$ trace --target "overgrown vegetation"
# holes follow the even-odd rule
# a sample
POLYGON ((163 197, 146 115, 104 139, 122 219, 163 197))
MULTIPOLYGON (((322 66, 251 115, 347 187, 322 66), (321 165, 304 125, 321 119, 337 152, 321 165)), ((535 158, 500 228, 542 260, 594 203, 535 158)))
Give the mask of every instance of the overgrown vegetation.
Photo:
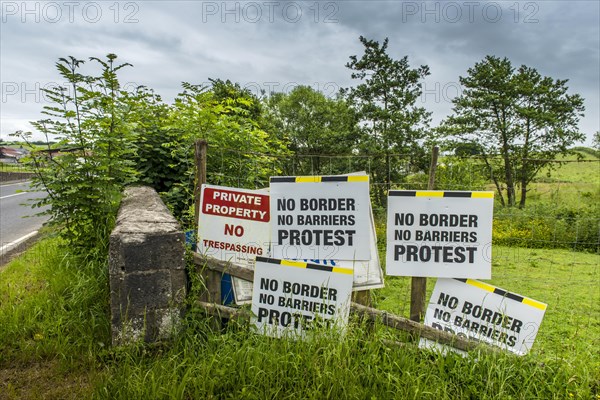
MULTIPOLYGON (((579 285, 573 274, 587 274, 590 282, 599 280, 598 255, 573 256, 577 253, 554 249, 551 254, 506 247, 495 248, 495 284, 524 291, 550 305, 531 355, 523 357, 475 352, 466 358, 452 354, 446 356, 419 349, 403 336, 378 325, 371 327, 353 319, 346 336, 318 335, 311 341, 278 340, 256 335, 245 325, 231 324, 222 332, 212 332, 200 310, 191 309, 187 316, 185 329, 170 342, 152 346, 142 345, 117 348, 110 348, 106 276, 99 266, 60 249, 60 238, 40 242, 24 257, 9 264, 0 276, 0 389, 4 399, 30 399, 42 397, 127 399, 134 398, 369 398, 494 399, 498 398, 597 399, 600 395, 600 360, 595 350, 600 344, 598 295, 590 285, 579 285), (514 269, 531 278, 526 280, 515 279, 514 269), (574 307, 583 313, 569 314, 574 307), (23 380, 27 375, 38 379, 23 380), (391 341, 406 342, 400 346, 391 341)), ((378 292, 379 307, 399 314, 408 310, 406 299, 400 296, 408 279, 388 279, 387 288, 378 292)))
MULTIPOLYGON (((29 164, 34 169, 33 186, 38 190, 47 192, 48 196, 39 199, 34 207, 51 206, 46 213, 51 214, 51 221, 58 226, 63 237, 67 239, 70 245, 84 253, 97 250, 103 255, 106 250, 98 245, 106 242, 107 235, 112 227, 122 188, 127 184, 135 181, 136 171, 130 158, 133 151, 131 130, 129 126, 133 100, 131 93, 121 90, 116 73, 130 64, 115 64, 116 55, 110 53, 105 60, 91 57, 90 61, 99 64, 101 70, 95 75, 84 75, 81 70, 84 61, 72 57, 60 59, 56 64, 56 68, 69 87, 56 87, 43 90, 53 104, 44 107, 43 113, 48 117, 31 124, 46 137, 48 144, 46 151, 31 152, 29 164), (51 138, 57 138, 61 152, 58 156, 50 145, 51 138)), ((17 132, 17 136, 30 143, 32 133, 17 132)))
MULTIPOLYGON (((45 393, 60 398, 268 398, 600 398, 600 364, 593 346, 599 346, 597 293, 589 286, 567 284, 576 273, 593 283, 599 280, 598 255, 555 250, 546 257, 522 248, 495 246, 494 269, 499 283, 550 304, 544 326, 530 357, 475 353, 466 358, 420 350, 404 336, 378 325, 366 326, 354 319, 346 335, 324 334, 307 341, 274 340, 254 334, 247 325, 230 324, 221 332, 212 331, 200 311, 194 308, 192 294, 185 329, 170 342, 152 346, 140 344, 122 348, 110 348, 106 249, 123 186, 137 182, 155 187, 185 228, 193 226, 194 144, 199 138, 209 141, 208 176, 211 184, 254 188, 267 186, 269 175, 342 173, 364 169, 372 175, 375 211, 384 211, 386 192, 393 185, 404 188, 425 189, 427 167, 426 144, 444 139, 428 129, 430 113, 416 105, 428 67, 410 68, 407 56, 397 61, 387 54, 388 39, 381 44, 361 37, 365 55, 351 57, 348 66, 359 83, 331 99, 308 87, 299 87, 288 93, 270 93, 261 98, 231 81, 214 80, 206 87, 187 83, 171 105, 149 88, 122 89, 117 74, 130 64, 118 64, 113 53, 103 59, 91 58, 87 64, 73 57, 61 58, 56 65, 60 76, 71 86, 44 89, 54 104, 44 107, 45 118, 32 124, 46 137, 45 149, 40 149, 29 132, 16 133, 34 149, 28 166, 37 173, 33 183, 49 195, 36 206, 49 205, 56 236, 44 241, 0 272, 0 395, 10 398, 36 398, 45 393), (518 249, 528 253, 523 259, 503 260, 502 254, 518 249), (591 316, 585 321, 568 314, 576 306, 591 316), (22 376, 35 376, 41 369, 48 378, 23 381, 22 376), (515 282, 511 270, 532 279, 515 282), (560 269, 558 259, 573 263, 572 268, 560 269), (569 353, 561 348, 567 340, 569 353)), ((565 116, 535 113, 536 104, 564 105, 565 81, 549 80, 524 66, 514 78, 509 62, 507 79, 490 99, 510 108, 508 102, 519 99, 519 116, 535 124, 510 127, 491 123, 482 127, 469 126, 468 134, 483 129, 491 136, 504 132, 515 138, 525 133, 534 143, 545 128, 553 132, 543 140, 557 141, 556 147, 522 147, 504 142, 518 158, 513 165, 501 151, 501 166, 515 176, 498 175, 498 165, 480 161, 481 148, 468 143, 453 144, 454 155, 443 155, 437 174, 438 189, 481 190, 512 184, 507 203, 497 204, 494 243, 525 247, 557 247, 598 252, 600 184, 593 172, 568 164, 541 177, 545 161, 526 168, 522 161, 561 153, 580 136, 572 130, 582 108, 577 94, 570 98, 572 108, 565 116), (578 193, 544 192, 547 184, 556 182, 572 184, 578 193), (515 209, 517 188, 527 195, 527 207, 515 209), (546 88, 553 96, 534 97, 546 88)), ((379 307, 403 314, 408 279, 391 278, 376 296, 379 307)), ((579 157, 598 160, 593 150, 579 157)), ((461 107, 473 106, 464 98, 461 107)))

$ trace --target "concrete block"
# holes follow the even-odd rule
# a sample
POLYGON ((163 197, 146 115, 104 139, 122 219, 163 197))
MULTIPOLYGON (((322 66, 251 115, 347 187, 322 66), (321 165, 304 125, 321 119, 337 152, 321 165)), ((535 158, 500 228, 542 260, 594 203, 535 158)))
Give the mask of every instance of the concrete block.
POLYGON ((110 237, 109 262, 112 335, 114 345, 119 345, 138 340, 153 341, 170 337, 180 323, 184 310, 184 303, 187 290, 187 277, 185 272, 184 247, 184 235, 175 219, 153 189, 142 187, 126 188, 117 219, 117 223, 110 237))

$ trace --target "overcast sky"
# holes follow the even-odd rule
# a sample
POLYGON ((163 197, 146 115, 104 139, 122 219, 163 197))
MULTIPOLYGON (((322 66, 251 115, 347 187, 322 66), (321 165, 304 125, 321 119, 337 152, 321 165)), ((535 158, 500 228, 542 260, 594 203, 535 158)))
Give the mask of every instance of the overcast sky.
POLYGON ((1 1, 0 50, 0 79, 2 86, 0 138, 16 130, 33 130, 28 122, 42 117, 40 110, 47 103, 39 88, 61 82, 54 65, 58 58, 71 55, 83 59, 117 53, 119 60, 135 65, 121 75, 121 84, 144 85, 155 89, 169 103, 180 90, 182 81, 200 84, 211 78, 230 79, 254 91, 288 91, 298 84, 309 85, 329 95, 354 84, 345 65, 351 54, 362 55, 359 35, 378 40, 389 37, 389 54, 396 59, 408 55, 411 67, 427 64, 432 72, 425 82, 423 97, 418 101, 433 113, 433 127, 451 112, 451 99, 462 91, 457 79, 487 54, 509 58, 515 66, 525 64, 552 78, 569 79, 570 92, 584 96, 586 111, 579 128, 589 137, 585 144, 591 144, 591 135, 600 128, 600 18, 599 1, 394 1, 155 1, 108 1, 82 2, 69 0, 50 2, 1 1))

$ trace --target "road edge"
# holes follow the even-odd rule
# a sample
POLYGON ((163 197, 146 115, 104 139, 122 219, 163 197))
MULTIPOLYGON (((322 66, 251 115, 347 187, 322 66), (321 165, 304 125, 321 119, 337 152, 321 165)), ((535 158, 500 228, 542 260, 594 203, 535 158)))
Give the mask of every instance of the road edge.
POLYGON ((38 241, 41 235, 36 229, 35 231, 21 237, 14 241, 4 245, 0 247, 0 273, 8 263, 28 249, 35 243, 38 241))

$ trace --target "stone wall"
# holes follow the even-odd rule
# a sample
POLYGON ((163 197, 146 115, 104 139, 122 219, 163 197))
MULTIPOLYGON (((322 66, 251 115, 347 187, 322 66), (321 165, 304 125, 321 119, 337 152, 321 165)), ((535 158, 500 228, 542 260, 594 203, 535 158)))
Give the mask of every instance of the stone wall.
POLYGON ((14 172, 0 171, 0 183, 5 182, 31 179, 34 175, 33 173, 19 172, 14 172))
POLYGON ((178 327, 183 311, 187 282, 184 257, 184 247, 185 239, 178 223, 153 189, 148 187, 130 187, 125 190, 117 218, 116 225, 110 237, 109 264, 111 303, 112 343, 118 345, 139 340, 148 342, 168 338, 178 327))

